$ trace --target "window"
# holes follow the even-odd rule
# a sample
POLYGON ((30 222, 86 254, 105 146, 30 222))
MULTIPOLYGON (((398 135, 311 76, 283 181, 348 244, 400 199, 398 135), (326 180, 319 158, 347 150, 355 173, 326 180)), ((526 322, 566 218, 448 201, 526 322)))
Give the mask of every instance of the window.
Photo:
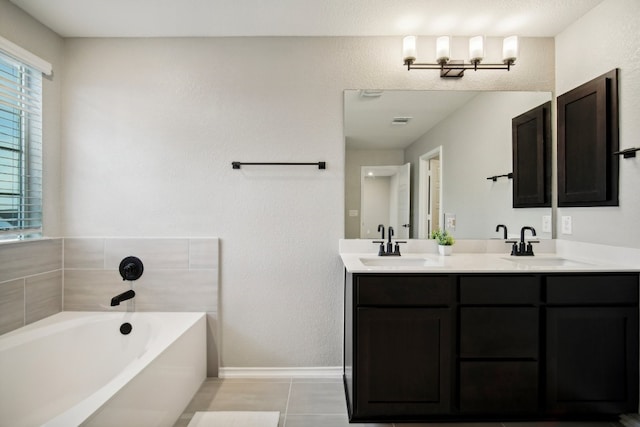
POLYGON ((0 239, 10 239, 40 236, 42 229, 42 72, 0 51, 0 239))

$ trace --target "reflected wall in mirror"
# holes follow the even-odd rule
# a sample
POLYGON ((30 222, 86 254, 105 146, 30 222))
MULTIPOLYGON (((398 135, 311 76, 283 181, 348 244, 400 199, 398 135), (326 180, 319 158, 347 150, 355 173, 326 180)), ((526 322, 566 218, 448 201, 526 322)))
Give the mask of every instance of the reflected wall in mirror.
MULTIPOLYGON (((363 227, 363 211, 362 172, 364 166, 397 166, 410 163, 410 218, 408 231, 411 238, 426 238, 432 228, 447 227, 457 239, 485 239, 502 237, 502 230, 496 233, 496 226, 501 223, 508 227, 509 237, 519 237, 520 228, 526 225, 535 227, 539 238, 552 238, 552 231, 543 227, 544 217, 551 217, 551 208, 512 208, 512 180, 505 177, 492 180, 486 178, 512 172, 512 119, 552 99, 550 92, 437 91, 384 91, 346 90, 344 94, 345 171, 345 238, 378 238, 377 228, 363 227)), ((391 223, 391 217, 388 223, 396 229, 406 228, 399 222, 391 223)), ((389 211, 395 208, 385 207, 389 211)))

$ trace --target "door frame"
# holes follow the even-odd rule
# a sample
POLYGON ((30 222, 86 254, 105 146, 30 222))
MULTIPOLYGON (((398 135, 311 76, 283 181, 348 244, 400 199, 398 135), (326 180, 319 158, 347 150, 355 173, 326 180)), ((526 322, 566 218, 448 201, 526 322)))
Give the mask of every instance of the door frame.
POLYGON ((435 158, 439 158, 440 162, 439 174, 440 182, 439 202, 441 211, 444 212, 443 203, 443 152, 442 145, 423 154, 419 158, 418 202, 418 219, 417 223, 418 233, 418 238, 423 239, 429 238, 431 231, 427 225, 427 220, 429 212, 429 202, 428 197, 422 197, 426 195, 429 188, 429 160, 435 158))

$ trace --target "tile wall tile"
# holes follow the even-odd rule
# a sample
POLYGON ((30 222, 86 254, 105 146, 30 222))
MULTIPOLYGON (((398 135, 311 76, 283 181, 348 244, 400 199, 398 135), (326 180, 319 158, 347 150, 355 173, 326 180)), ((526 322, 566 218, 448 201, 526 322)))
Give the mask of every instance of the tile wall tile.
POLYGON ((24 326, 24 279, 18 279, 0 283, 0 334, 5 333, 18 328, 24 326))
POLYGON ((136 308, 142 311, 190 311, 217 312, 217 290, 214 286, 217 273, 211 270, 145 270, 143 276, 133 284, 136 292, 136 308))
POLYGON ((189 269, 218 269, 218 239, 189 239, 189 269))
POLYGON ((141 259, 146 269, 189 269, 189 239, 157 238, 142 238, 138 239, 114 238, 109 238, 105 240, 105 263, 104 268, 117 270, 122 259, 128 256, 135 256, 141 259))
POLYGON ((64 238, 64 268, 79 268, 100 269, 104 268, 104 250, 105 240, 101 238, 64 238))
POLYGON ((62 271, 60 270, 25 278, 25 324, 29 324, 62 311, 62 271))
POLYGON ((25 241, 6 243, 0 244, 0 263, 3 267, 0 271, 0 282, 43 273, 62 269, 62 239, 43 239, 41 240, 25 241), (4 266, 10 266, 6 269, 4 266))
POLYGON ((126 310, 126 303, 116 307, 110 307, 111 298, 130 289, 130 283, 123 281, 117 271, 109 270, 101 270, 81 269, 77 270, 69 269, 65 269, 64 276, 64 296, 63 309, 67 311, 100 311, 111 310, 122 311, 126 310))

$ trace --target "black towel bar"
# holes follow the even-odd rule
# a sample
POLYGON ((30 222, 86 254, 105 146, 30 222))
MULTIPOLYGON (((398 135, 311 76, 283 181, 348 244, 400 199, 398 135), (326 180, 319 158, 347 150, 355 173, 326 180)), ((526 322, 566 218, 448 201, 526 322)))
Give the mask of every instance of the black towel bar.
POLYGON ((293 162, 243 162, 233 161, 232 164, 233 169, 240 169, 242 165, 311 165, 318 166, 318 169, 326 169, 326 162, 305 163, 293 162))
POLYGON ((513 173, 507 173, 509 174, 498 175, 490 177, 487 177, 487 180, 491 180, 494 182, 496 182, 498 178, 505 177, 509 178, 507 179, 512 179, 513 177, 513 173))

